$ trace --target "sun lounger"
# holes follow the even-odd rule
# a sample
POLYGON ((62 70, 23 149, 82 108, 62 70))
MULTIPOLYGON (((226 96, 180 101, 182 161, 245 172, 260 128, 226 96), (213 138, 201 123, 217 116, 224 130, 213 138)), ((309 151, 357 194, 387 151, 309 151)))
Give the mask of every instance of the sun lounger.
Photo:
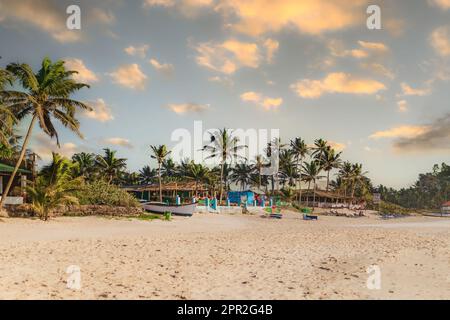
POLYGON ((303 216, 303 220, 318 220, 318 216, 308 215, 309 214, 304 214, 303 216))

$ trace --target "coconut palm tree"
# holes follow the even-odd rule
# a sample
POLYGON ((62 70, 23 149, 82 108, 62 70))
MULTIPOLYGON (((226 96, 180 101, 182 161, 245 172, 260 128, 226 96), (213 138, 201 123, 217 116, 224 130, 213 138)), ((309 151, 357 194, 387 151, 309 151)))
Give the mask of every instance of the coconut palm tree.
POLYGON ((23 120, 26 116, 31 116, 31 121, 24 139, 21 151, 12 174, 6 186, 3 196, 0 201, 0 209, 1 209, 12 184, 14 178, 24 158, 34 125, 37 121, 41 129, 52 138, 56 138, 57 144, 59 146, 58 133, 53 123, 54 119, 58 120, 61 124, 82 137, 79 128, 79 122, 74 115, 78 109, 91 110, 91 108, 85 104, 76 100, 71 99, 72 94, 85 87, 89 87, 88 85, 76 82, 72 77, 76 72, 66 70, 63 61, 58 61, 54 63, 48 58, 44 58, 40 70, 35 74, 29 65, 16 63, 9 64, 6 69, 18 80, 24 90, 18 91, 13 89, 9 90, 2 90, 0 94, 6 107, 12 112, 19 121, 23 120))
POLYGON ((76 165, 74 169, 75 173, 75 176, 81 176, 87 180, 90 181, 92 180, 95 172, 97 168, 96 167, 95 155, 92 153, 80 152, 82 153, 77 153, 72 156, 72 162, 76 165))
POLYGON ((240 184, 242 192, 243 191, 244 191, 246 186, 250 184, 251 178, 252 167, 246 163, 244 162, 245 163, 240 163, 236 164, 234 168, 232 170, 230 177, 231 181, 237 184, 240 184))
POLYGON ((320 161, 324 156, 329 148, 330 148, 327 141, 323 139, 320 138, 315 140, 312 154, 315 158, 316 159, 320 161))
POLYGON ((342 180, 342 181, 344 192, 344 197, 347 197, 347 194, 349 183, 352 183, 351 182, 353 171, 352 163, 348 162, 350 161, 345 161, 341 166, 339 172, 338 171, 338 175, 342 180))
POLYGON ((316 187, 316 181, 324 177, 319 175, 322 169, 321 169, 320 165, 316 160, 312 160, 312 161, 308 163, 308 162, 303 165, 303 170, 304 174, 303 179, 304 181, 308 182, 308 190, 310 189, 311 181, 313 184, 313 204, 315 203, 316 187))
POLYGON ((28 187, 27 190, 32 200, 32 207, 45 222, 48 219, 50 211, 61 205, 72 204, 78 203, 78 199, 72 195, 74 191, 76 191, 80 189, 83 183, 83 177, 73 178, 72 174, 74 165, 71 161, 55 153, 52 153, 53 158, 51 163, 43 167, 34 186, 28 187))
POLYGON ((290 187, 295 186, 295 183, 298 177, 297 171, 296 164, 293 153, 289 150, 281 150, 279 158, 279 164, 280 162, 279 171, 279 177, 281 180, 283 187, 287 183, 290 187))
POLYGON ((352 191, 351 196, 352 200, 354 199, 354 195, 355 191, 357 185, 362 185, 366 178, 368 177, 364 176, 368 173, 367 171, 363 172, 362 168, 362 164, 356 163, 352 165, 352 172, 351 176, 352 186, 352 191))
POLYGON ((104 155, 97 155, 95 159, 96 166, 98 167, 100 174, 105 177, 109 184, 113 183, 115 180, 116 182, 126 167, 126 159, 122 158, 116 158, 116 152, 108 148, 104 149, 104 155))
POLYGON ((162 177, 168 180, 173 180, 175 177, 176 179, 177 171, 176 165, 174 162, 171 158, 168 158, 163 161, 161 169, 162 169, 162 177))
POLYGON ((187 174, 186 177, 195 181, 195 197, 197 197, 198 191, 198 184, 200 183, 207 182, 210 174, 210 170, 206 167, 201 164, 197 164, 192 161, 191 161, 189 165, 189 169, 187 174))
POLYGON ((338 168, 339 168, 342 162, 340 158, 342 152, 336 153, 334 149, 328 148, 323 155, 323 156, 320 161, 320 164, 323 170, 327 172, 327 178, 326 191, 328 192, 329 189, 330 175, 331 170, 338 168))
POLYGON ((290 142, 291 150, 296 160, 296 165, 298 177, 299 199, 299 206, 301 203, 302 190, 301 187, 301 171, 305 157, 309 154, 310 150, 310 149, 304 140, 298 137, 296 138, 290 142))
POLYGON ((157 177, 157 173, 156 169, 152 169, 149 165, 143 167, 143 168, 139 170, 139 183, 144 184, 149 184, 153 183, 156 177, 157 177))
POLYGON ((159 197, 161 203, 162 201, 162 188, 161 171, 162 165, 167 156, 172 152, 168 151, 166 146, 165 145, 155 146, 151 145, 153 146, 150 146, 153 153, 154 154, 150 156, 157 161, 158 165, 158 171, 159 191, 159 197))
POLYGON ((261 188, 262 184, 262 178, 261 171, 262 169, 265 165, 262 155, 257 155, 255 158, 255 162, 254 162, 252 170, 252 174, 255 174, 257 178, 255 179, 257 183, 258 188, 258 192, 261 188))
MULTIPOLYGON (((278 155, 278 159, 275 160, 279 162, 279 155, 281 154, 281 150, 287 145, 281 143, 281 139, 279 138, 275 138, 273 139, 268 144, 267 142, 267 147, 265 150, 267 158, 271 159, 272 162, 272 151, 276 151, 278 155)), ((278 172, 277 172, 272 175, 271 176, 271 193, 274 194, 275 184, 275 179, 278 174, 278 172)))
MULTIPOLYGON (((223 200, 222 199, 223 194, 224 170, 225 164, 235 159, 241 159, 245 160, 245 158, 239 155, 239 151, 248 146, 243 145, 239 145, 239 139, 233 136, 232 131, 225 128, 217 131, 210 132, 210 144, 203 146, 203 150, 208 152, 211 154, 206 159, 213 158, 218 158, 220 162, 220 177, 219 184, 220 182, 219 201, 223 200)), ((228 183, 225 181, 225 185, 228 183)))

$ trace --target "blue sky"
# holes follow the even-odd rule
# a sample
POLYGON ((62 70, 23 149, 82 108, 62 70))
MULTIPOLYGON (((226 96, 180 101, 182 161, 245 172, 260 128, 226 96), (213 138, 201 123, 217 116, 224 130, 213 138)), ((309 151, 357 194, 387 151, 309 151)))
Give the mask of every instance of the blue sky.
MULTIPOLYGON (((283 141, 300 135, 312 144, 315 138, 326 138, 334 147, 343 151, 343 157, 354 162, 362 162, 374 182, 396 187, 412 184, 419 173, 429 170, 433 164, 450 160, 450 89, 450 0, 351 1, 335 0, 304 1, 296 0, 273 1, 265 0, 147 0, 125 1, 118 0, 88 1, 0 0, 0 67, 10 62, 25 62, 37 69, 43 57, 66 60, 69 67, 79 71, 79 80, 91 84, 91 89, 81 91, 75 98, 91 103, 95 112, 80 115, 81 129, 85 136, 84 140, 61 128, 62 153, 68 156, 77 151, 99 151, 106 146, 117 149, 120 157, 127 157, 130 170, 136 170, 149 163, 149 144, 175 145, 169 137, 176 128, 193 129, 194 120, 202 120, 204 128, 279 129, 283 141), (78 4, 81 9, 82 30, 69 30, 65 27, 66 9, 69 4, 78 4), (370 3, 381 6, 382 30, 368 30, 366 26, 366 8, 370 3)), ((36 130, 32 147, 46 159, 55 145, 36 130)))

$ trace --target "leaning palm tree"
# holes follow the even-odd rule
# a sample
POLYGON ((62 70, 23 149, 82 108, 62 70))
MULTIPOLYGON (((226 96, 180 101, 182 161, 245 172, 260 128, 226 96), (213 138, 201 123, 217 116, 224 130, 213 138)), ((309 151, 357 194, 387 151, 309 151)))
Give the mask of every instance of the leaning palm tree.
POLYGON ((320 164, 323 170, 327 172, 327 178, 326 191, 330 190, 329 189, 330 175, 331 170, 335 169, 340 167, 342 161, 341 161, 340 157, 342 153, 341 152, 337 153, 336 153, 334 149, 328 148, 325 152, 321 160, 320 159, 320 164))
POLYGON ((78 109, 92 110, 84 103, 71 99, 72 94, 81 89, 89 86, 85 84, 76 82, 72 77, 77 71, 67 71, 64 66, 64 61, 58 61, 53 64, 49 58, 44 58, 40 70, 35 74, 29 65, 16 63, 9 64, 6 69, 18 80, 24 90, 18 91, 13 89, 1 91, 0 95, 2 96, 4 105, 16 116, 19 122, 29 115, 31 116, 31 121, 24 139, 21 151, 12 174, 6 186, 3 196, 0 201, 0 209, 1 209, 17 172, 24 158, 34 125, 37 121, 41 129, 52 138, 56 138, 57 144, 59 146, 58 133, 53 123, 53 119, 57 120, 63 125, 82 137, 79 128, 79 122, 74 115, 78 109))
POLYGON ((117 180, 126 167, 126 159, 122 158, 116 158, 116 152, 108 148, 104 148, 104 155, 96 155, 95 162, 101 176, 105 177, 108 183, 110 184, 117 180))
POLYGON ((161 171, 162 165, 166 158, 171 152, 172 151, 168 151, 166 145, 154 146, 152 144, 151 148, 153 153, 154 154, 150 157, 156 160, 158 164, 158 170, 159 190, 159 197, 161 203, 162 201, 162 188, 161 171))
POLYGON ((308 191, 310 188, 312 182, 313 184, 313 207, 315 202, 316 188, 316 181, 324 177, 320 175, 321 169, 320 165, 317 161, 313 160, 313 161, 304 164, 303 167, 304 174, 303 179, 304 181, 308 182, 308 191))
POLYGON ((302 190, 301 187, 301 171, 303 164, 304 158, 309 154, 310 150, 310 149, 304 140, 298 137, 296 138, 290 142, 291 150, 296 160, 296 165, 298 177, 299 199, 299 206, 301 203, 302 190))
MULTIPOLYGON (((210 132, 210 144, 204 146, 203 150, 208 152, 211 154, 206 158, 218 158, 220 162, 220 181, 219 179, 220 186, 219 197, 219 201, 222 201, 223 191, 224 169, 225 164, 230 161, 237 158, 241 158, 245 160, 245 158, 239 155, 239 151, 248 146, 243 145, 239 145, 239 139, 233 136, 231 130, 224 129, 212 132, 210 132)), ((226 180, 225 183, 226 186, 226 180)))

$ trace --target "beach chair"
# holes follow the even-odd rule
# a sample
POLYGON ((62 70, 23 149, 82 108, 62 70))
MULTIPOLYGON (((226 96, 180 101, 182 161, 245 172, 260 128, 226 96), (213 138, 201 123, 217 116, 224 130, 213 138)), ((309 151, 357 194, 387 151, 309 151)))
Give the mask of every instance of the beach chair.
POLYGON ((303 220, 307 220, 309 221, 314 220, 318 220, 318 216, 309 215, 305 213, 304 215, 303 213, 303 220))

